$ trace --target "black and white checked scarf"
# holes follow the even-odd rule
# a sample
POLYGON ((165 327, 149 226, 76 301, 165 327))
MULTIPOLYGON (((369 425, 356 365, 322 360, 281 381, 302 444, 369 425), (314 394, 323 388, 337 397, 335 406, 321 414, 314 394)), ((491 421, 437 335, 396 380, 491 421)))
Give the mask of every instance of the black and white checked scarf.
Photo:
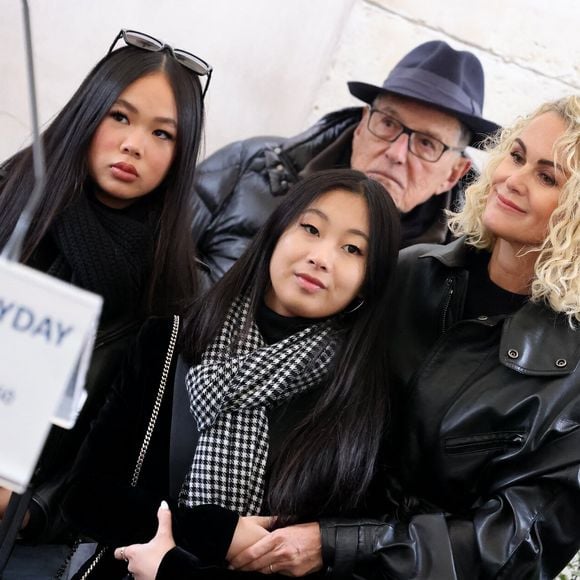
POLYGON ((245 340, 236 339, 248 316, 249 300, 240 297, 232 304, 221 330, 202 356, 200 364, 190 368, 185 379, 190 401, 190 409, 195 418, 200 435, 192 465, 181 490, 179 503, 189 507, 205 504, 215 504, 233 510, 242 515, 251 515, 259 513, 262 502, 269 443, 267 409, 280 401, 317 385, 324 377, 334 353, 334 347, 328 323, 315 324, 275 344, 266 345, 254 321, 245 340))

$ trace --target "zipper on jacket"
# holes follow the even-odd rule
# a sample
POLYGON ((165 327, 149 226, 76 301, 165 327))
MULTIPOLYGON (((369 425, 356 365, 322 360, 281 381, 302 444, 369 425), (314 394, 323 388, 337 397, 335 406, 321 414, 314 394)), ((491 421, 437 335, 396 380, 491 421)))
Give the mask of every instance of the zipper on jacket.
POLYGON ((447 329, 447 317, 451 300, 454 292, 454 283, 455 281, 453 277, 448 277, 446 280, 446 284, 448 288, 448 292, 447 299, 444 305, 442 314, 441 323, 441 332, 445 333, 447 329))
POLYGON ((505 450, 509 448, 518 448, 522 446, 526 438, 525 433, 513 431, 506 431, 502 432, 484 433, 475 435, 459 437, 450 437, 445 440, 445 452, 450 454, 473 453, 487 451, 495 449, 505 450))

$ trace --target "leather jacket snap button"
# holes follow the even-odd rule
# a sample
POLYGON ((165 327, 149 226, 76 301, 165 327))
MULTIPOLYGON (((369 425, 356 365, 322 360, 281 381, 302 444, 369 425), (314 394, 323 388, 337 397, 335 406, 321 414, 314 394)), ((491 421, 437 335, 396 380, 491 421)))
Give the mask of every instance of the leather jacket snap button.
POLYGON ((488 316, 486 315, 481 315, 477 317, 477 320, 483 321, 488 320, 488 316))
POLYGON ((567 364, 567 360, 565 359, 557 359, 555 362, 555 366, 559 368, 562 368, 566 366, 567 364))
POLYGON ((276 167, 276 170, 280 172, 282 172, 284 170, 284 166, 282 164, 278 164, 276 167))
POLYGON ((507 356, 512 359, 517 359, 519 356, 519 352, 515 349, 509 349, 507 352, 507 356))
POLYGON ((281 152, 282 151, 281 147, 275 147, 274 152, 279 155, 281 152))

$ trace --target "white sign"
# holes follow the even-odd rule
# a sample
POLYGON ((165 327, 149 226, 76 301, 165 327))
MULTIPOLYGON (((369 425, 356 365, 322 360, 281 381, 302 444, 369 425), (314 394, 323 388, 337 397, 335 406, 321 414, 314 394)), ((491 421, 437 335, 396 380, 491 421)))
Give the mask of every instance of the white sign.
POLYGON ((21 494, 27 487, 43 446, 53 417, 55 423, 67 427, 72 426, 83 400, 85 374, 92 350, 94 335, 102 305, 102 298, 25 266, 0 258, 0 484, 21 494))

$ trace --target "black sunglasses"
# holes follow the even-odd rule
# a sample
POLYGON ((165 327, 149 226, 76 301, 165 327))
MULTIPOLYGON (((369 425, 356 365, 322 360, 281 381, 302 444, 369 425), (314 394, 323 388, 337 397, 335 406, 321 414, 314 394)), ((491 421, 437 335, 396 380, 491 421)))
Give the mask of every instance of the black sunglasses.
POLYGON ((202 98, 204 98, 210 83, 212 72, 212 67, 202 59, 191 53, 180 49, 176 49, 153 37, 147 34, 132 30, 122 29, 116 37, 108 52, 111 53, 120 39, 123 39, 127 45, 153 52, 160 52, 167 49, 175 59, 183 66, 187 68, 200 77, 207 77, 205 85, 202 94, 202 98))

